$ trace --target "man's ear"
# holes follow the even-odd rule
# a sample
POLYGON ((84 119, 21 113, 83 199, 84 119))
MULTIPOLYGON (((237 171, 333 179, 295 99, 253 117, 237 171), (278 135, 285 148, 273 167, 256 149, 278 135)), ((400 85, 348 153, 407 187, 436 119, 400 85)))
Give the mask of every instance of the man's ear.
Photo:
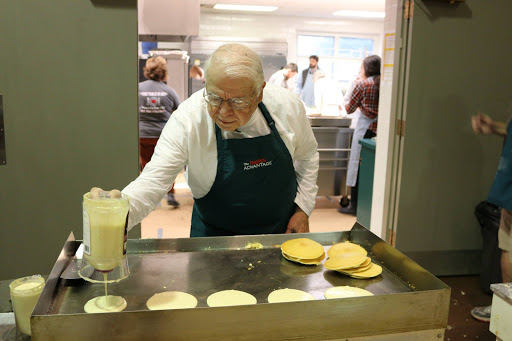
POLYGON ((259 98, 258 103, 261 102, 262 102, 263 96, 263 91, 266 85, 266 82, 264 82, 262 86, 261 91, 259 98))

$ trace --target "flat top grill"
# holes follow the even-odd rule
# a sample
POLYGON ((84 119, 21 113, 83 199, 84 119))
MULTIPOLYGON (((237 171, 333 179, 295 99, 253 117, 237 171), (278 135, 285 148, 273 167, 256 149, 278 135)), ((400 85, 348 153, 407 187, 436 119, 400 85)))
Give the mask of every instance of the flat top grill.
POLYGON ((156 340, 227 339, 261 340, 294 338, 315 340, 344 337, 351 337, 421 330, 442 330, 447 323, 450 290, 446 285, 401 253, 357 223, 351 231, 340 232, 172 239, 128 240, 128 260, 131 272, 128 278, 108 286, 109 294, 123 296, 127 302, 127 308, 120 313, 96 314, 85 314, 82 307, 90 299, 104 294, 104 284, 93 284, 80 279, 65 279, 60 276, 78 271, 78 262, 73 256, 80 243, 70 236, 54 267, 32 316, 33 340, 45 339, 68 340, 79 335, 84 339, 135 340, 146 339, 156 340), (326 250, 333 244, 349 240, 363 246, 373 261, 383 267, 382 275, 371 279, 354 279, 320 266, 309 266, 293 263, 283 258, 279 246, 287 240, 300 237, 310 238, 322 244, 326 250), (164 291, 184 291, 198 298, 198 307, 193 309, 150 311, 145 304, 152 295, 164 291), (210 308, 206 303, 207 297, 214 292, 228 289, 245 291, 257 297, 257 305, 210 308), (312 301, 267 304, 267 297, 272 291, 281 288, 305 290, 316 298, 312 301), (376 296, 326 300, 323 295, 327 288, 346 285, 358 287, 371 291, 376 296), (264 248, 257 250, 245 250, 248 243, 261 243, 264 248))
MULTIPOLYGON (((153 294, 165 291, 181 291, 194 295, 198 300, 198 307, 207 307, 206 300, 209 295, 218 291, 230 289, 245 291, 255 296, 258 304, 267 303, 267 297, 273 290, 287 288, 303 290, 311 294, 318 300, 323 300, 325 290, 334 286, 353 286, 368 290, 376 295, 397 293, 414 291, 410 286, 390 271, 384 268, 381 275, 371 279, 354 279, 334 271, 330 271, 321 266, 311 266, 294 263, 283 258, 279 248, 256 250, 237 250, 217 251, 129 254, 128 258, 131 274, 127 279, 107 285, 109 294, 123 296, 127 302, 126 311, 148 310, 145 303, 153 294)), ((80 279, 59 291, 61 304, 53 306, 51 314, 70 314, 83 313, 83 306, 90 299, 104 294, 104 285, 86 282, 80 279)), ((377 260, 372 260, 378 264, 383 265, 377 260)))

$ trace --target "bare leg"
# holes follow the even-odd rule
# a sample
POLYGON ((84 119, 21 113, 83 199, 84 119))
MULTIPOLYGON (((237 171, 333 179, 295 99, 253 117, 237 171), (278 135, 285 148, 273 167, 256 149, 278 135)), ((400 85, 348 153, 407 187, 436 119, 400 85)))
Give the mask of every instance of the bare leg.
POLYGON ((501 262, 502 278, 503 283, 508 283, 512 282, 512 253, 507 251, 502 250, 501 262))
POLYGON ((501 218, 499 230, 498 232, 499 246, 502 251, 501 261, 502 279, 502 283, 507 283, 512 282, 512 216, 512 212, 509 210, 503 208, 501 214, 501 218))

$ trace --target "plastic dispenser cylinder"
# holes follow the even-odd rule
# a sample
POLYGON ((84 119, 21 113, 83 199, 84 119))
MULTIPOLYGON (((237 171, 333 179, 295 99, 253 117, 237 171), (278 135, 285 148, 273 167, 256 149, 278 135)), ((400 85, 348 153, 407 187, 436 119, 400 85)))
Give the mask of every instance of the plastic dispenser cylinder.
POLYGON ((17 329, 16 333, 20 336, 20 332, 26 335, 31 335, 31 331, 30 318, 33 310, 43 290, 45 283, 44 278, 39 275, 32 276, 29 276, 17 279, 10 283, 9 287, 11 300, 13 305, 17 329))
POLYGON ((121 198, 117 198, 101 197, 92 199, 90 193, 86 193, 83 197, 83 237, 84 251, 79 272, 80 277, 88 281, 98 283, 108 283, 120 281, 129 275, 129 269, 126 256, 127 230, 128 215, 129 209, 129 197, 123 194, 121 198))

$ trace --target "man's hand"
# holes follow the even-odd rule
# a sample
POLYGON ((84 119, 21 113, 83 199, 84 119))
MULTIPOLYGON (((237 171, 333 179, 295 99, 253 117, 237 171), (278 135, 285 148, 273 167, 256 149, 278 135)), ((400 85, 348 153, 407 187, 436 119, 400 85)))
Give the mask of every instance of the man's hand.
POLYGON ((476 134, 489 134, 493 133, 494 129, 493 128, 493 120, 487 115, 482 113, 478 113, 477 115, 472 116, 471 120, 472 126, 473 129, 476 134))
POLYGON ((506 136, 507 134, 505 123, 496 121, 494 121, 487 115, 479 112, 477 115, 472 116, 471 120, 472 128, 476 134, 496 134, 502 136, 506 136))
POLYGON ((308 215, 297 206, 295 212, 290 219, 285 233, 305 233, 309 232, 309 219, 308 215))

